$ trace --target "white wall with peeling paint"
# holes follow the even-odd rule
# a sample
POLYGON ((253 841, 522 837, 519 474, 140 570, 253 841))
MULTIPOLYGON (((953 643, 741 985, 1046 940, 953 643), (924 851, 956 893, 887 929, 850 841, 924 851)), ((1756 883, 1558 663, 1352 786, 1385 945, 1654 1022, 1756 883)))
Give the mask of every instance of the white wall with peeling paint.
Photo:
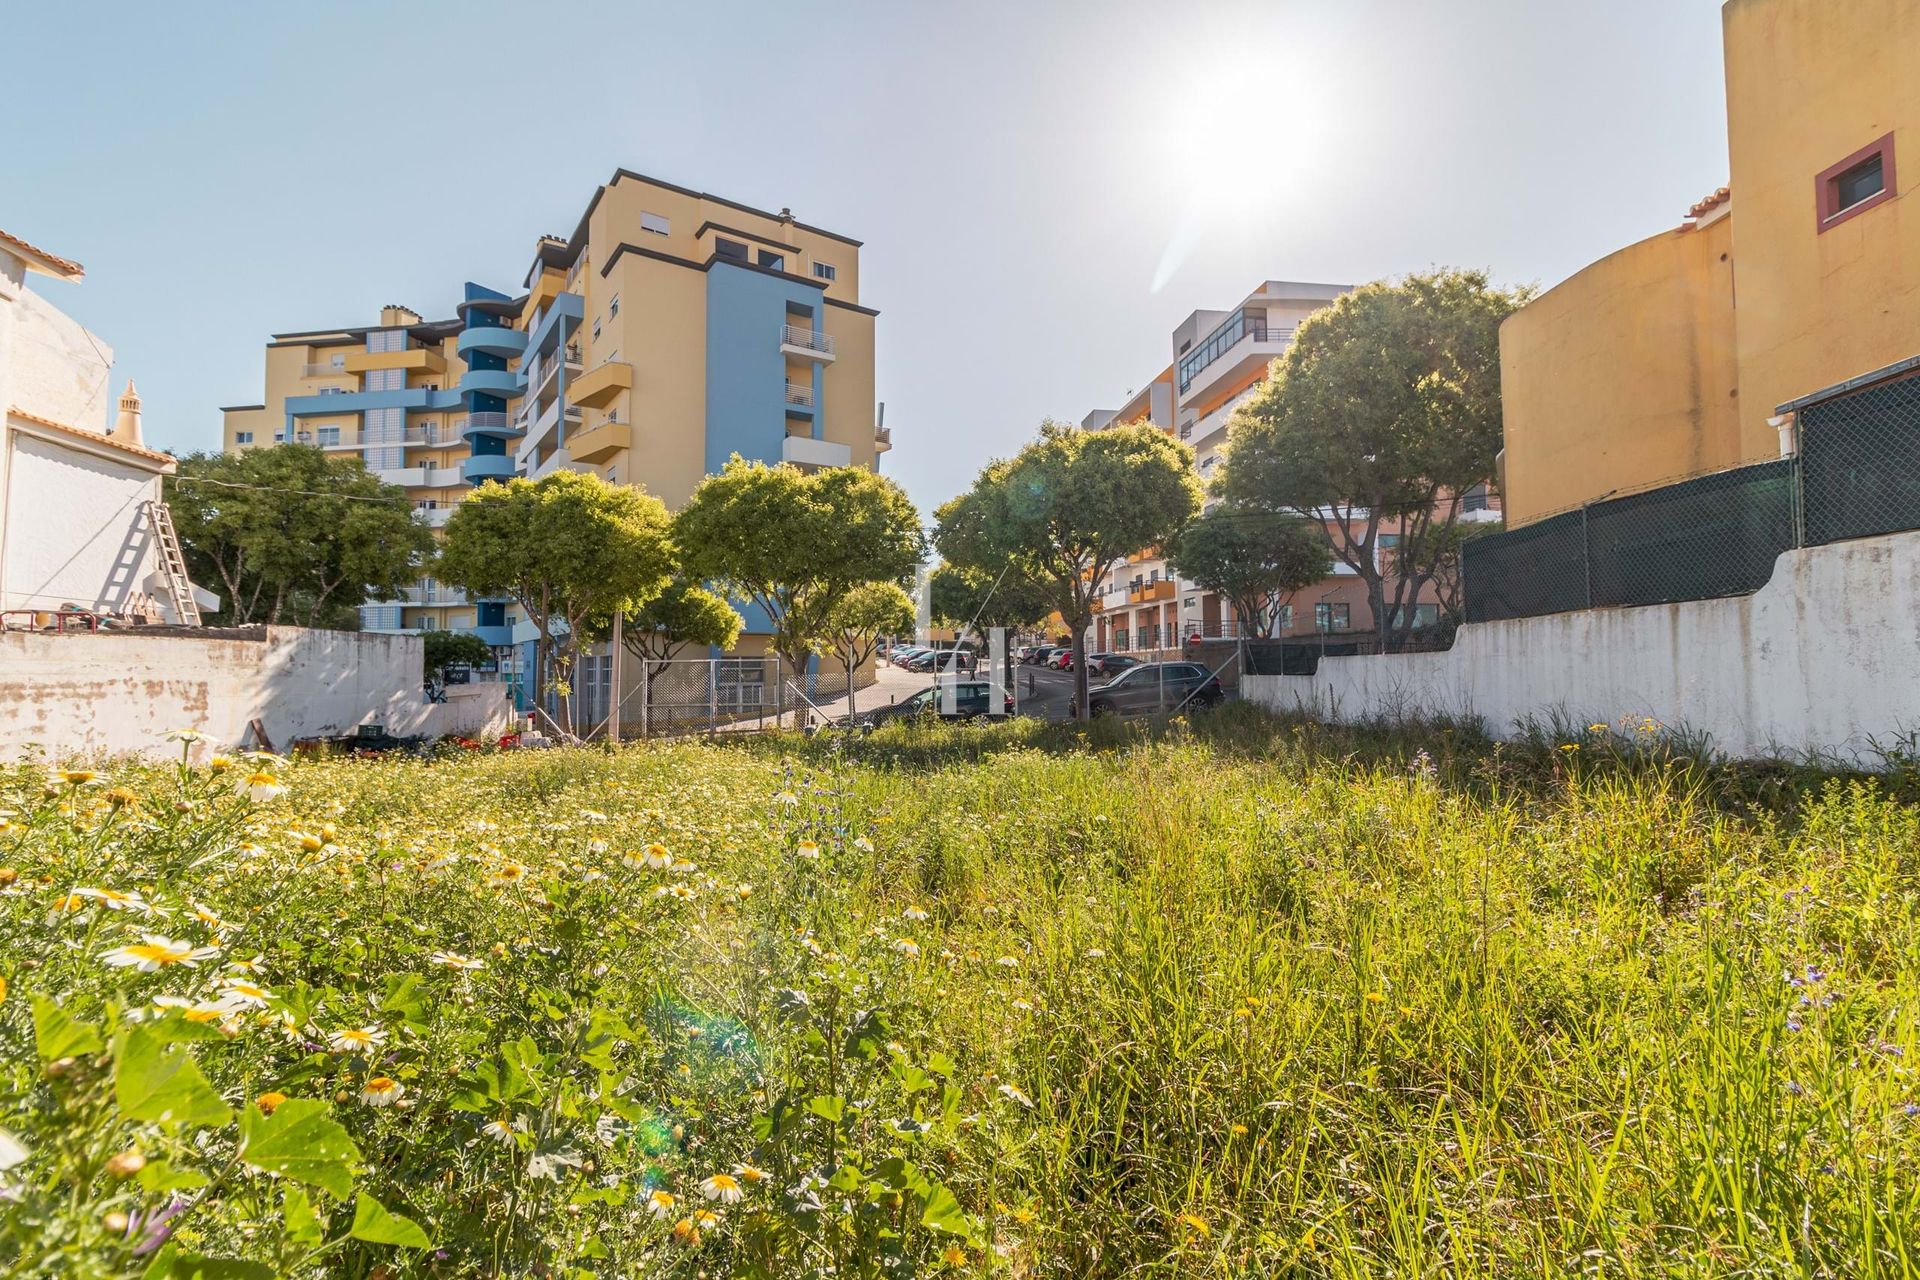
POLYGON ((296 738, 347 734, 363 723, 380 723, 396 736, 457 734, 495 738, 511 729, 512 705, 504 684, 452 686, 446 704, 428 704, 422 691, 423 641, 417 636, 327 631, 285 627, 252 627, 203 632, 63 634, 19 631, 0 632, 0 759, 16 759, 38 746, 52 758, 123 753, 166 755, 179 752, 168 732, 187 728, 207 736, 198 754, 237 746, 247 739, 250 720, 260 718, 274 747, 284 750, 296 738))
POLYGON ((1706 736, 1719 753, 1745 758, 1835 755, 1864 764, 1878 763, 1881 750, 1920 732, 1920 534, 1912 532, 1788 552, 1778 559, 1770 582, 1753 596, 1646 607, 1591 610, 1462 627, 1448 652, 1325 658, 1313 677, 1250 676, 1241 681, 1244 696, 1281 711, 1303 710, 1339 722, 1448 716, 1480 719, 1495 736, 1514 737, 1526 726, 1652 720, 1706 736))

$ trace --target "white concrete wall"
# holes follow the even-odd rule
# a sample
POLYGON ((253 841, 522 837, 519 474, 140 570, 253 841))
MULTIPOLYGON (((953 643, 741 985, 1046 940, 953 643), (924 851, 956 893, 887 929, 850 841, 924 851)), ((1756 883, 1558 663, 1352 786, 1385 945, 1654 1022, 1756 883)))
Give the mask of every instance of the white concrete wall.
POLYGON ((66 602, 112 614, 130 610, 135 596, 157 595, 158 556, 142 504, 161 495, 161 481, 152 471, 15 429, 0 434, 0 444, 10 455, 0 474, 6 485, 0 492, 0 556, 0 609, 56 609, 66 602))
POLYGON ((1247 697, 1280 710, 1304 709, 1337 721, 1451 716, 1480 718, 1496 736, 1512 736, 1525 724, 1612 722, 1649 716, 1664 726, 1705 734, 1722 754, 1748 758, 1833 753, 1868 765, 1877 762, 1876 745, 1889 746, 1920 729, 1920 534, 1912 532, 1785 553, 1768 585, 1751 597, 1634 608, 1594 610, 1464 627, 1447 653, 1325 658, 1314 677, 1248 676, 1241 685, 1247 697))
POLYGON ((395 736, 454 733, 477 737, 499 736, 511 729, 512 709, 505 685, 466 686, 446 704, 427 704, 422 689, 423 643, 419 637, 268 627, 223 630, 204 635, 129 632, 60 635, 32 632, 0 632, 0 759, 16 758, 37 744, 55 758, 117 753, 170 754, 180 749, 165 737, 172 730, 193 729, 209 737, 200 753, 237 746, 247 738, 249 721, 259 717, 275 747, 284 750, 297 738, 348 733, 362 723, 380 722, 395 736))
POLYGON ((10 401, 0 404, 0 412, 11 406, 40 417, 104 433, 112 426, 109 414, 112 349, 29 287, 22 287, 10 303, 0 302, 13 311, 7 343, 8 372, 4 384, 10 401))

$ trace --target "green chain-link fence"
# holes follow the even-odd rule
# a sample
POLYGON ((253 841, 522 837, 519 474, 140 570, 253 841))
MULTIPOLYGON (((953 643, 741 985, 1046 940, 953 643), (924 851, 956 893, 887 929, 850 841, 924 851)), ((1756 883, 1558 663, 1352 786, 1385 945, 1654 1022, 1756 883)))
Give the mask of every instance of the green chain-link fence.
POLYGON ((1646 605, 1750 594, 1768 582, 1778 555, 1797 547, 1920 528, 1920 377, 1908 377, 1856 390, 1849 389, 1798 402, 1800 448, 1796 457, 1719 472, 1592 504, 1466 544, 1463 554, 1465 610, 1469 623, 1527 617, 1594 607, 1646 605))
POLYGON ((1909 377, 1806 405, 1799 410, 1805 542, 1809 545, 1920 528, 1920 377, 1909 377))

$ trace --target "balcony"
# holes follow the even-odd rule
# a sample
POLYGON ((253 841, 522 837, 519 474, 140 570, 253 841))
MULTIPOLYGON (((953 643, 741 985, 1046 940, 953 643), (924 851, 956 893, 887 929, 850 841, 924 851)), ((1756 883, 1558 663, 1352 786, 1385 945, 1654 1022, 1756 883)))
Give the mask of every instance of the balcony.
POLYGON ((574 461, 585 463, 600 463, 631 446, 631 424, 619 422, 605 422, 595 427, 567 436, 567 450, 574 461))
POLYGON ((337 365, 329 363, 327 364, 305 364, 302 368, 302 378, 338 377, 357 376, 343 364, 337 365))
POLYGON ((890 427, 876 426, 874 436, 874 447, 876 453, 884 453, 889 451, 892 447, 890 427))
POLYGON ((358 351, 345 356, 345 368, 354 373, 370 371, 400 369, 415 373, 440 374, 446 371, 446 361, 438 350, 422 347, 410 347, 398 351, 378 352, 358 351))
POLYGON ((787 408, 811 411, 815 405, 815 397, 813 389, 810 385, 790 383, 785 383, 784 401, 787 408))
POLYGON ((1251 315, 1242 310, 1235 312, 1180 361, 1177 372, 1178 394, 1183 403, 1199 395, 1226 374, 1250 359, 1270 360, 1282 354, 1291 343, 1295 332, 1293 327, 1269 326, 1262 311, 1251 315))
POLYGON ((473 352, 481 352, 507 358, 519 356, 526 347, 528 335, 525 331, 502 325, 483 325, 462 329, 456 340, 456 353, 463 357, 473 352))
POLYGON ((457 468, 447 467, 432 468, 418 467, 377 469, 372 473, 384 483, 411 488, 433 488, 457 486, 465 483, 457 468))
POLYGON ((413 605, 456 606, 471 603, 465 591, 456 588, 435 584, 429 587, 416 586, 404 589, 399 596, 402 602, 413 605))
POLYGON ((832 336, 817 330, 805 329, 790 325, 782 325, 780 339, 780 351, 785 355, 827 363, 833 362, 836 355, 836 343, 832 336))
POLYGON ((489 645, 495 647, 510 646, 513 642, 513 627, 505 625, 482 625, 471 628, 472 633, 489 645))
POLYGON ((474 437, 483 436, 502 438, 514 438, 524 434, 525 424, 520 418, 502 411, 480 411, 471 413, 455 422, 455 428, 462 439, 470 442, 474 437))
POLYGON ((1173 599, 1177 596, 1177 583, 1169 579, 1128 588, 1128 604, 1137 605, 1173 599))
POLYGON ((607 362, 571 381, 568 396, 571 403, 593 408, 606 408, 621 392, 633 388, 634 374, 632 364, 625 362, 607 362))
POLYGON ((441 506, 437 507, 414 507, 413 518, 419 523, 435 529, 444 528, 454 511, 453 506, 441 506))
POLYGON ((782 461, 805 467, 835 467, 851 465, 851 451, 849 446, 805 436, 790 436, 783 440, 782 461))
POLYGON ((460 473, 469 484, 490 480, 504 480, 516 475, 517 467, 513 456, 503 455, 472 455, 460 463, 460 473))

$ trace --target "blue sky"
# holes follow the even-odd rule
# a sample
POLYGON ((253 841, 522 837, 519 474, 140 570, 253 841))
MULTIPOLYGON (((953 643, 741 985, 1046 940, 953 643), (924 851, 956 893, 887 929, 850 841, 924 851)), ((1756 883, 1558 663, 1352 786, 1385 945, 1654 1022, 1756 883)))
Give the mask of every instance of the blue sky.
POLYGON ((1168 361, 1167 332, 1193 308, 1230 306, 1261 278, 1354 282, 1440 265, 1489 266, 1502 281, 1551 284, 1603 254, 1678 222, 1691 202, 1727 180, 1717 0, 1331 0, 768 4, 420 3, 42 6, 8 67, 9 152, 0 173, 0 226, 87 266, 84 283, 35 285, 109 342, 145 397, 148 440, 177 451, 218 446, 220 405, 257 401, 267 332, 366 322, 385 301, 446 315, 466 278, 514 287, 541 232, 570 233, 595 185, 623 166, 863 238, 863 301, 880 309, 878 383, 897 446, 882 465, 930 508, 1028 436, 1041 419, 1112 406, 1168 361))

